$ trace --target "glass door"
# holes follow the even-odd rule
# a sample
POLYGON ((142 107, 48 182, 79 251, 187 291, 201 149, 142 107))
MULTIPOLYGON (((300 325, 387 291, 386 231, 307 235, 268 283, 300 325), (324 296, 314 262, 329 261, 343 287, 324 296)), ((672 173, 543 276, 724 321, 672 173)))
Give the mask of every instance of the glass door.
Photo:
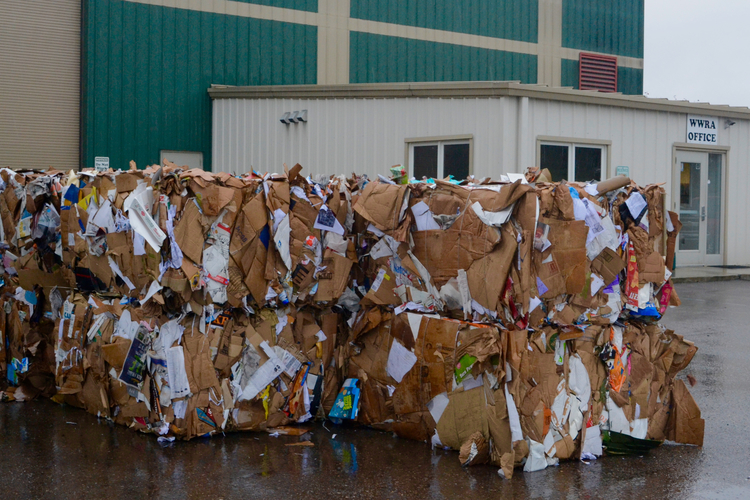
POLYGON ((673 210, 677 211, 683 226, 677 240, 677 267, 723 265, 723 198, 722 200, 724 153, 677 151, 673 197, 673 210))

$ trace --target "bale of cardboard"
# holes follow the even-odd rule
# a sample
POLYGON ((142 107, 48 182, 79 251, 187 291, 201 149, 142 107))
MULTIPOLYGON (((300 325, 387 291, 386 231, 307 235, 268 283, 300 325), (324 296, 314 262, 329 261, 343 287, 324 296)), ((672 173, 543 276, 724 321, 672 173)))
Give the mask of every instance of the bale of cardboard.
POLYGON ((517 466, 536 471, 565 458, 595 458, 603 453, 602 431, 643 439, 702 445, 704 424, 697 405, 678 375, 698 351, 692 343, 657 323, 669 305, 680 305, 671 278, 679 219, 664 208, 665 191, 658 185, 640 187, 623 176, 598 183, 548 182, 549 174, 536 169, 502 179, 434 180, 404 183, 402 177, 370 179, 364 176, 305 177, 299 164, 281 174, 234 175, 191 170, 167 162, 141 170, 111 171, 0 171, 2 294, 0 301, 0 388, 6 402, 48 397, 142 432, 185 439, 229 431, 268 431, 318 418, 346 419, 457 451, 463 465, 492 463, 509 479, 517 466))

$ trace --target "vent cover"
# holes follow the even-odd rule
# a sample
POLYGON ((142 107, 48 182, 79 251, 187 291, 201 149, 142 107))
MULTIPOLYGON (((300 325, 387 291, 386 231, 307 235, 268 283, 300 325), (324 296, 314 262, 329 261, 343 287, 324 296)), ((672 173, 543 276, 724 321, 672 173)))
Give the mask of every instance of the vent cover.
POLYGON ((582 90, 596 90, 604 92, 617 92, 617 82, 618 76, 617 57, 586 53, 580 53, 579 60, 579 88, 582 90))

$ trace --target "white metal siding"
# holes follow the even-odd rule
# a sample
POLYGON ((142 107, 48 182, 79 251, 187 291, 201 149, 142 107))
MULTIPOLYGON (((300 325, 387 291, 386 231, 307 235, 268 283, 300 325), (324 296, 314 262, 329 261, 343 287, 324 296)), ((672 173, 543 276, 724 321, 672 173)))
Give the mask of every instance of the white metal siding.
MULTIPOLYGON (((218 99, 213 101, 213 150, 215 171, 248 172, 251 166, 258 171, 282 172, 284 165, 302 164, 308 174, 365 173, 372 177, 386 172, 389 166, 405 162, 404 138, 473 134, 474 140, 473 173, 478 177, 499 175, 508 172, 521 172, 538 161, 536 147, 538 136, 550 136, 611 141, 610 165, 605 177, 613 175, 618 165, 629 166, 631 177, 640 184, 664 183, 669 197, 672 191, 672 150, 674 143, 686 143, 686 114, 518 97, 486 98, 306 99, 218 99), (308 109, 308 123, 285 125, 278 121, 285 111, 308 109)), ((722 118, 719 133, 719 145, 729 146, 726 192, 726 256, 728 264, 750 264, 750 197, 746 194, 750 183, 750 121, 738 119, 733 127, 724 130, 722 118)))
POLYGON ((1 0, 0 5, 0 167, 44 167, 51 166, 61 169, 77 168, 79 163, 80 55, 80 0, 1 0))

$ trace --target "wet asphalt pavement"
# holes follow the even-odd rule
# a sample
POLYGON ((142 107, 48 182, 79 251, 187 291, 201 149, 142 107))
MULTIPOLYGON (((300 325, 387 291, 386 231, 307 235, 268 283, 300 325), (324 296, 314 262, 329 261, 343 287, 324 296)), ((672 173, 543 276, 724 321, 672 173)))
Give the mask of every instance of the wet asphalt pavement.
POLYGON ((606 457, 590 463, 570 462, 535 473, 523 473, 519 468, 511 481, 498 478, 495 466, 460 468, 457 452, 433 451, 426 444, 399 439, 374 430, 312 425, 309 437, 315 447, 284 446, 301 438, 251 433, 243 433, 160 446, 154 436, 142 435, 93 417, 79 409, 59 406, 49 401, 0 404, 0 498, 225 498, 502 498, 750 498, 750 454, 748 450, 750 402, 749 362, 750 344, 750 280, 712 283, 682 284, 677 288, 684 305, 668 310, 664 324, 696 343, 700 350, 682 375, 691 374, 699 381, 691 391, 702 410, 706 423, 704 448, 667 444, 643 457, 606 457))

